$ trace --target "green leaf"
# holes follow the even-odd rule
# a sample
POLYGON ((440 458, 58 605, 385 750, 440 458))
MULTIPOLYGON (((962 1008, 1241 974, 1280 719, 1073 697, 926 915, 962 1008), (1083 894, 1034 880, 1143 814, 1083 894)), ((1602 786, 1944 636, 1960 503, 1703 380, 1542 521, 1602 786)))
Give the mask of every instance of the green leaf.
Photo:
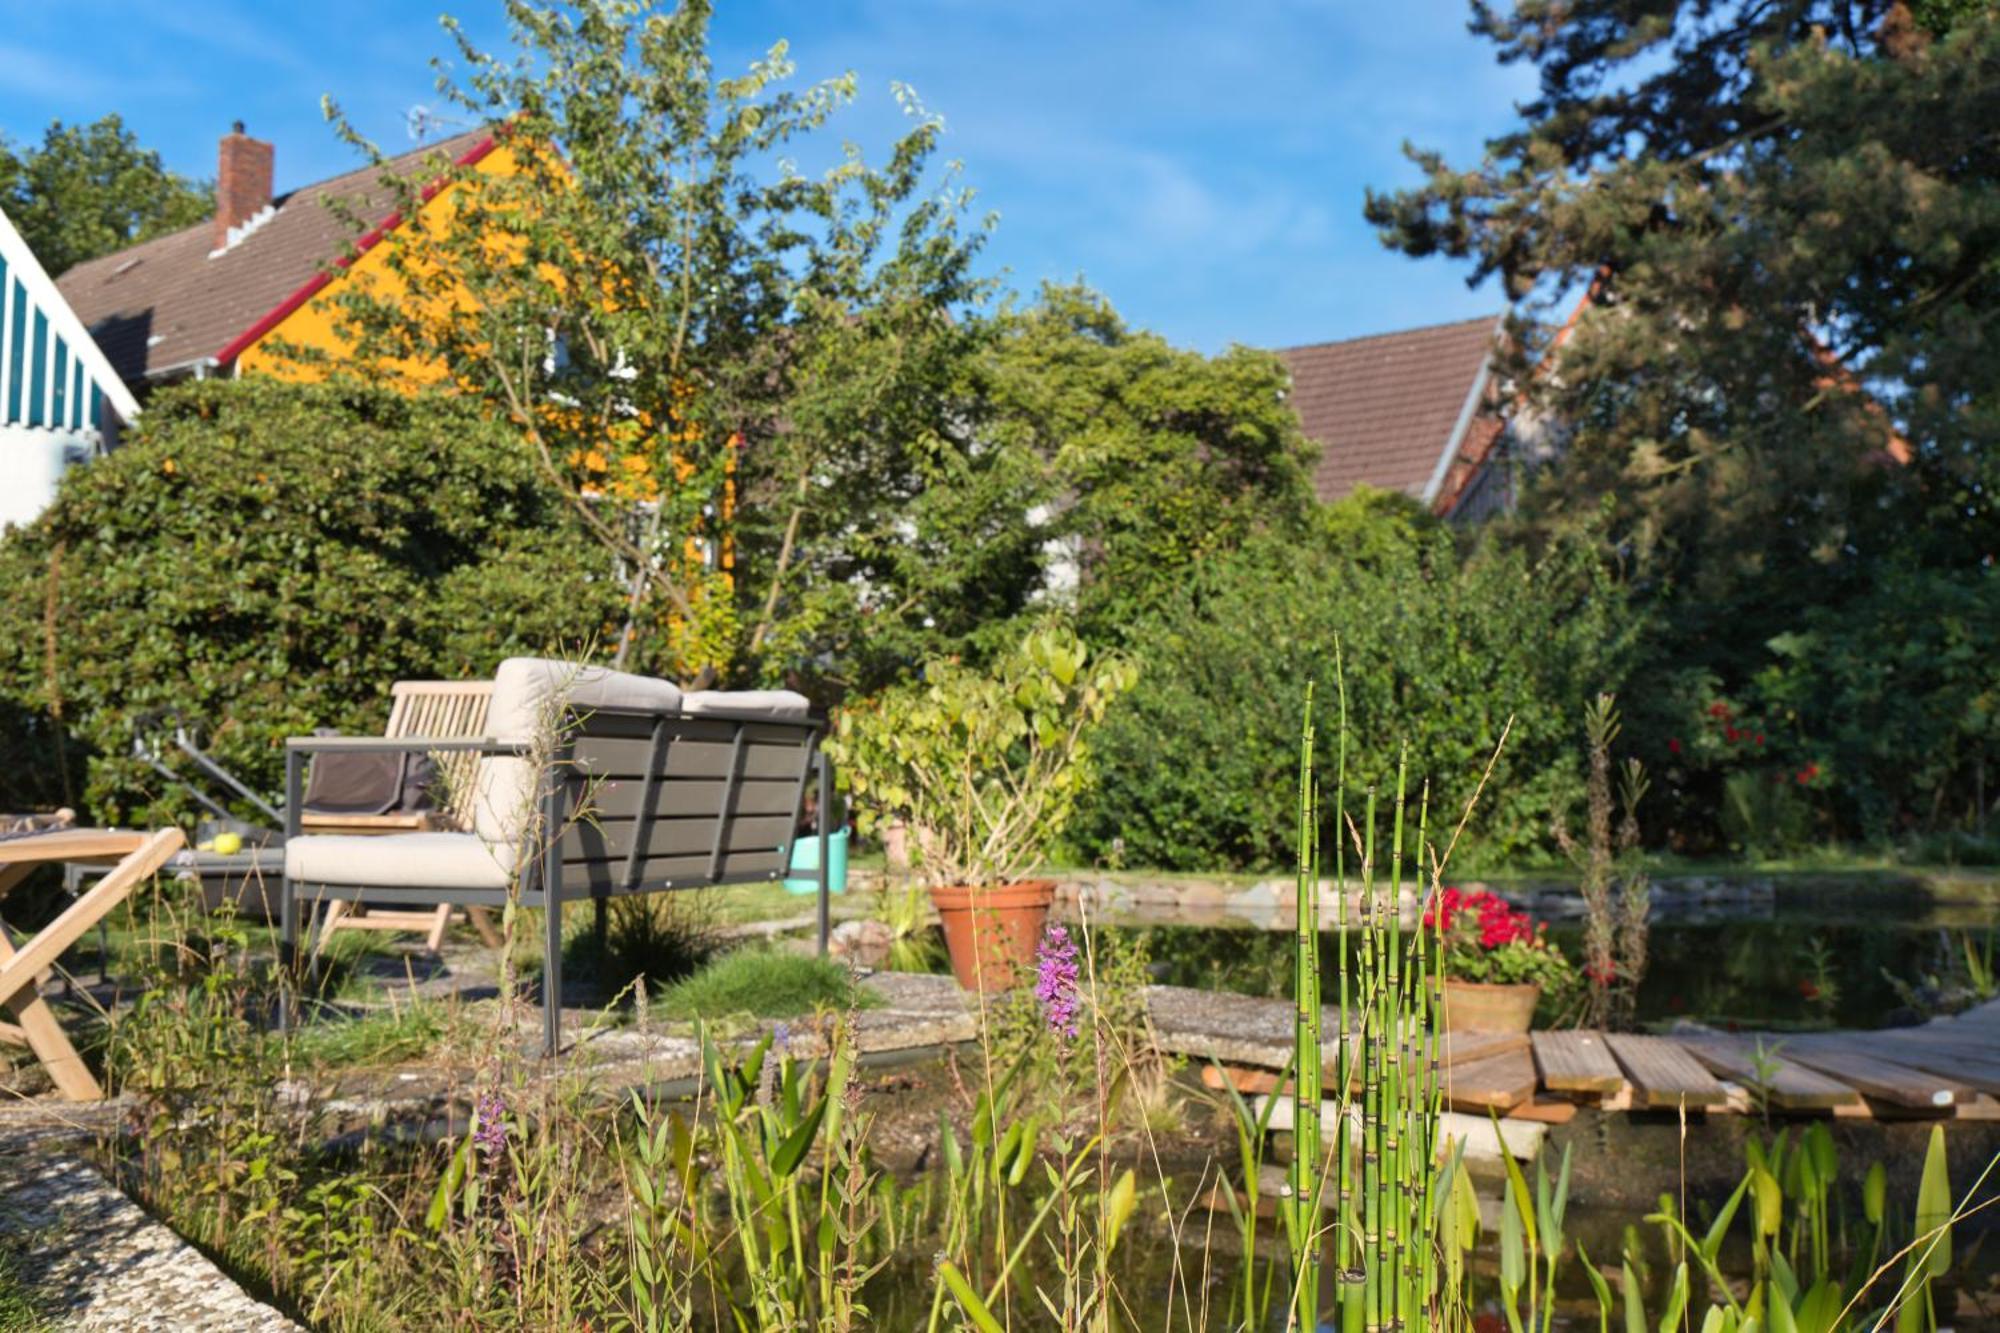
POLYGON ((1621 1298, 1625 1317, 1626 1333, 1649 1333, 1641 1286, 1629 1260, 1622 1264, 1621 1298))
POLYGON ((1789 1301, 1781 1293, 1774 1289, 1768 1289, 1767 1294, 1767 1303, 1766 1320, 1772 1333, 1803 1333, 1799 1328, 1789 1301))
POLYGON ((1534 1199, 1523 1173, 1511 1153, 1504 1150, 1504 1137, 1501 1133, 1497 1114, 1489 1109, 1489 1116, 1503 1145, 1502 1157, 1509 1183, 1513 1208, 1502 1207, 1503 1217, 1510 1212, 1517 1212, 1524 1228, 1527 1247, 1531 1250, 1537 1249, 1537 1237, 1534 1199))
POLYGON ((1886 1173, 1882 1161, 1872 1162, 1864 1179, 1862 1192, 1865 1218, 1874 1227, 1881 1227, 1886 1215, 1886 1173))
POLYGON ((793 1174, 806 1156, 826 1114, 829 1099, 822 1096, 803 1120, 782 1144, 772 1158, 771 1169, 775 1178, 784 1179, 793 1174))
POLYGON ((1690 1286, 1688 1265, 1683 1261, 1677 1267, 1658 1326, 1658 1333, 1677 1333, 1683 1312, 1688 1304, 1690 1286))
POLYGON ((1753 1191, 1756 1226, 1759 1235, 1768 1238, 1776 1236, 1783 1222, 1783 1199, 1782 1190, 1777 1181, 1765 1168, 1760 1165, 1751 1168, 1749 1177, 1753 1191))
POLYGON ((1600 1318, 1600 1333, 1608 1333, 1610 1317, 1614 1308, 1614 1302, 1609 1285, 1603 1274, 1591 1260, 1583 1243, 1578 1240, 1578 1255, 1599 1306, 1600 1318))
POLYGON ((1500 1280, 1503 1291, 1511 1302, 1526 1281, 1526 1269, 1523 1227, 1524 1208, 1503 1203, 1501 1211, 1501 1247, 1500 1280))
POLYGON ((1700 1245, 1700 1253, 1708 1265, 1715 1263, 1725 1236, 1744 1197, 1750 1186, 1753 1176, 1746 1176, 1738 1185, 1712 1222, 1700 1245))
POLYGON ((426 1227, 433 1232, 441 1231, 450 1217, 452 1201, 463 1185, 472 1148, 470 1135, 462 1139, 453 1153, 444 1176, 438 1186, 426 1215, 426 1227))
POLYGON ((1833 1333, 1842 1307, 1842 1293, 1838 1283, 1824 1277, 1816 1281, 1794 1310, 1795 1320, 1799 1333, 1833 1333))
POLYGON ((1920 1255, 1925 1255, 1925 1273, 1932 1278, 1942 1277, 1950 1271, 1952 1247, 1951 1220, 1953 1209, 1943 1127, 1933 1125, 1926 1153, 1918 1192, 1915 1223, 1920 1255))
POLYGON ((1005 1333, 1004 1329, 981 1298, 972 1288, 956 1265, 947 1260, 937 1264, 940 1278, 961 1309, 981 1333, 1005 1333))
POLYGON ((1118 1178, 1107 1199, 1103 1251, 1107 1258, 1115 1249, 1123 1226, 1136 1208, 1136 1178, 1133 1169, 1127 1168, 1118 1178))

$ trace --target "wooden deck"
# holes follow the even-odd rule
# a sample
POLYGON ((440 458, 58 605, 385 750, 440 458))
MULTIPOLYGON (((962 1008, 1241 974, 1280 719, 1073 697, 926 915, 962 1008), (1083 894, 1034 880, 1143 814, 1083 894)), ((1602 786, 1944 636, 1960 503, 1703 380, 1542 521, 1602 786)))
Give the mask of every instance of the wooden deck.
MULTIPOLYGON (((1612 1110, 1673 1110, 1896 1118, 1916 1116, 2000 1119, 2000 1001, 1960 1015, 1908 1029, 1814 1033, 1695 1032, 1650 1036, 1571 1031, 1534 1033, 1531 1041, 1537 1093, 1612 1110)), ((1484 1062, 1446 1067, 1447 1100, 1458 1109, 1496 1105, 1509 1111, 1527 1101, 1515 1071, 1505 1073, 1484 1062)))
MULTIPOLYGON (((1447 1104, 1454 1111, 1560 1123, 1584 1105, 1606 1110, 1898 1119, 1933 1118, 2000 1120, 2000 1000, 1953 1017, 1903 1029, 1814 1033, 1696 1032, 1650 1035, 1571 1031, 1536 1032, 1530 1036, 1459 1033, 1448 1038, 1438 1053, 1447 1104)), ((1183 1046, 1184 1055, 1211 1056, 1234 1071, 1229 1077, 1245 1092, 1275 1092, 1274 1070, 1289 1054, 1289 1047, 1269 1046, 1276 1059, 1254 1053, 1258 1043, 1238 1040, 1228 1052, 1183 1046)))

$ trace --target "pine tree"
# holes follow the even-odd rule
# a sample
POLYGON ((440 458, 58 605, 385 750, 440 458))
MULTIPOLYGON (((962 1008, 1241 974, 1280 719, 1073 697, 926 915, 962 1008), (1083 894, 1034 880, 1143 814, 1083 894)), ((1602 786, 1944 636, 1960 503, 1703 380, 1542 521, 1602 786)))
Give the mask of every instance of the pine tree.
POLYGON ((1813 607, 1880 590, 1896 577, 1969 577, 2000 547, 1992 498, 2000 409, 2000 7, 1985 0, 1521 0, 1509 10, 1475 2, 1471 27, 1507 62, 1530 62, 1539 73, 1539 94, 1473 168, 1412 149, 1427 179, 1415 189, 1368 197, 1367 214, 1393 249, 1470 260, 1474 282, 1497 276, 1520 306, 1512 368, 1534 420, 1559 423, 1560 460, 1527 485, 1520 521, 1529 534, 1594 524, 1659 612, 1659 664, 1729 689, 1771 664, 1769 642, 1813 607), (1560 353, 1531 367, 1580 306, 1560 353))

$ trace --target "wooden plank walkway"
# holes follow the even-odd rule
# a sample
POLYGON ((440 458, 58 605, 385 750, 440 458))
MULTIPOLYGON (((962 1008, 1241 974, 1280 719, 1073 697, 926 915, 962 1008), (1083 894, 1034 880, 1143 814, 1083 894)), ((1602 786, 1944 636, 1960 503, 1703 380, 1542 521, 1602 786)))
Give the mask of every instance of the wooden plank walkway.
POLYGON ((1719 1034, 1713 1037, 1680 1037, 1680 1045, 1717 1076, 1734 1083, 1767 1100, 1774 1109, 1798 1111, 1825 1110, 1861 1104, 1861 1094, 1848 1085, 1785 1058, 1779 1052, 1783 1044, 1773 1047, 1719 1034))
POLYGON ((1551 1092, 1612 1096, 1624 1092, 1627 1086, 1625 1074, 1612 1054, 1603 1034, 1589 1031, 1548 1031, 1533 1033, 1533 1051, 1543 1084, 1551 1092))
POLYGON ((1635 1104, 1649 1108, 1694 1108, 1722 1105, 1728 1101, 1727 1091, 1708 1069, 1678 1042, 1670 1038, 1632 1034, 1607 1034, 1605 1040, 1634 1088, 1635 1104))
MULTIPOLYGON (((1448 1107, 1471 1116, 1497 1112, 1513 1121, 1560 1122, 1579 1104, 1614 1111, 1737 1113, 1758 1109, 1789 1115, 1858 1117, 2000 1119, 2000 1000, 1963 1014, 1910 1028, 1876 1031, 1726 1033, 1702 1029, 1651 1035, 1556 1030, 1523 1035, 1448 1033, 1434 1048, 1448 1107)), ((1150 991, 1156 1037, 1166 1051, 1222 1062, 1243 1091, 1275 1091, 1272 1074, 1290 1058, 1290 1007, 1282 1001, 1204 995, 1157 986, 1150 991)), ((1325 1087, 1335 1087, 1330 1067, 1325 1087)))
POLYGON ((1847 1084, 1865 1096, 1895 1106, 1915 1109, 1946 1108, 1976 1099, 1978 1091, 1952 1079, 1879 1057, 1857 1041, 1803 1039, 1786 1049, 1787 1055, 1800 1063, 1847 1084))
POLYGON ((1446 1067, 1442 1073, 1446 1102, 1455 1109, 1466 1110, 1496 1109, 1505 1113, 1532 1100, 1537 1086, 1536 1068, 1524 1040, 1517 1048, 1486 1058, 1446 1067))

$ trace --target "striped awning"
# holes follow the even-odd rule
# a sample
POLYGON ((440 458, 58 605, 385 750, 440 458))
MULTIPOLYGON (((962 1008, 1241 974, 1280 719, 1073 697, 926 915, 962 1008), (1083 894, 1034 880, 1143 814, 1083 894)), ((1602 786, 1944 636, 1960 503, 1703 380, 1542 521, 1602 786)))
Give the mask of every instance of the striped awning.
POLYGON ((103 436, 112 419, 129 422, 138 413, 138 404, 62 297, 10 221, 0 211, 0 427, 39 428, 62 434, 103 436))

